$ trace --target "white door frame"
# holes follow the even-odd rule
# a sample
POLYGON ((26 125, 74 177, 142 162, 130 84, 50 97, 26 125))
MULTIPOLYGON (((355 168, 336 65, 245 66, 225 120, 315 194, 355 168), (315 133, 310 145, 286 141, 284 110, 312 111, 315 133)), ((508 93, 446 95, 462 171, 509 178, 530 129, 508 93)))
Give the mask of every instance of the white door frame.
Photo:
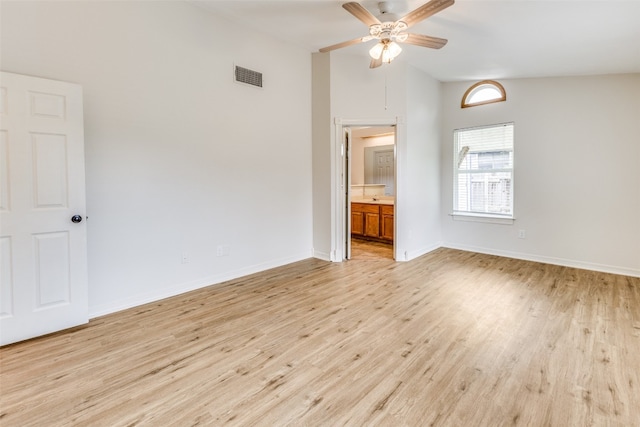
POLYGON ((351 194, 350 190, 351 186, 352 164, 352 146, 353 142, 352 137, 351 127, 342 126, 343 132, 342 136, 343 140, 348 142, 344 148, 344 159, 342 163, 344 167, 344 188, 343 192, 345 223, 345 225, 343 230, 345 239, 345 253, 343 253, 343 259, 347 260, 351 258, 351 240, 350 236, 351 228, 351 203, 350 205, 351 194))
POLYGON ((397 117, 393 119, 346 119, 335 117, 334 122, 335 134, 333 151, 332 168, 334 172, 332 190, 333 205, 332 216, 332 235, 331 262, 341 262, 345 260, 346 255, 345 251, 347 234, 346 232, 348 223, 346 200, 350 190, 348 186, 349 179, 346 175, 349 167, 345 163, 345 151, 343 136, 346 128, 361 126, 394 126, 396 135, 395 147, 396 151, 394 162, 394 167, 396 178, 394 183, 395 187, 394 242, 394 259, 399 261, 398 254, 404 253, 401 249, 402 243, 399 237, 397 220, 401 207, 398 196, 401 192, 400 179, 402 171, 398 164, 399 154, 404 151, 405 141, 405 121, 403 117, 397 117))

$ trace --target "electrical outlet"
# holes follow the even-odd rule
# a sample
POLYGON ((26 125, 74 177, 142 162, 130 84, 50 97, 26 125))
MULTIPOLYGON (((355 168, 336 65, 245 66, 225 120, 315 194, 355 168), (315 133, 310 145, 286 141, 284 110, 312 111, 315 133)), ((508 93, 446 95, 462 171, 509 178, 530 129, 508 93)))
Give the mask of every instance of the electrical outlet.
POLYGON ((522 229, 518 230, 518 238, 523 239, 527 238, 526 237, 526 230, 522 229))
POLYGON ((189 257, 189 255, 185 252, 183 252, 182 255, 181 260, 182 264, 186 264, 190 262, 189 257))

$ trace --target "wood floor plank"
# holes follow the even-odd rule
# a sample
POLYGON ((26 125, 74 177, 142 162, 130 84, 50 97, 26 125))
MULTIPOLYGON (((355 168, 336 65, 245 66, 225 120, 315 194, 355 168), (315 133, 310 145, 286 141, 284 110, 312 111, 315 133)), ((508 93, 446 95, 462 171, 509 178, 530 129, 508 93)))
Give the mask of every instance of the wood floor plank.
POLYGON ((325 426, 508 426, 640 426, 640 279, 441 248, 411 262, 397 263, 388 257, 375 257, 375 247, 365 257, 338 264, 310 259, 92 320, 89 325, 0 348, 0 426, 126 426, 133 425, 325 426))

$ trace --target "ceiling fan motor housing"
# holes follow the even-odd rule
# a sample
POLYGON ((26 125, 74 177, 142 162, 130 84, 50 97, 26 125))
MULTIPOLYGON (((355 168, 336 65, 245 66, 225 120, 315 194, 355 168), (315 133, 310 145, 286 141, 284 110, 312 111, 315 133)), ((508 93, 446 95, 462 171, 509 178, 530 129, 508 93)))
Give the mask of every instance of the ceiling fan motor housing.
POLYGON ((406 30, 407 26, 404 22, 400 21, 391 22, 387 21, 380 24, 375 24, 370 26, 369 32, 371 36, 377 39, 384 40, 394 40, 399 37, 403 36, 402 31, 406 30))
POLYGON ((376 17, 382 22, 394 22, 398 20, 400 16, 398 14, 406 9, 406 1, 397 2, 399 1, 392 2, 390 1, 383 1, 378 3, 378 7, 380 14, 376 17))

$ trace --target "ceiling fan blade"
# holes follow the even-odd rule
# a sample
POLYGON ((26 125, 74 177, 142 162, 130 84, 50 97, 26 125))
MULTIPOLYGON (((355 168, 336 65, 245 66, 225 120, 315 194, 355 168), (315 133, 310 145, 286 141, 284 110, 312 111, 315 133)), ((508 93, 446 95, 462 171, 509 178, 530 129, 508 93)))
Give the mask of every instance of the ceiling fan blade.
POLYGON ((342 7, 362 22, 369 26, 382 23, 377 18, 361 5, 356 2, 349 2, 342 5, 342 7))
POLYGON ((446 45, 448 41, 447 39, 438 38, 419 34, 407 34, 407 37, 404 43, 425 47, 436 49, 439 49, 446 45))
POLYGON ((399 20, 405 22, 407 25, 409 27, 433 15, 454 4, 455 0, 432 0, 427 3, 410 12, 399 20))
POLYGON ((373 58, 371 59, 369 68, 371 69, 376 68, 381 66, 383 62, 382 59, 382 55, 379 55, 381 56, 377 59, 373 58))
POLYGON ((364 41, 368 41, 369 39, 365 37, 361 37, 359 38, 343 42, 326 47, 319 49, 319 52, 328 52, 334 50, 352 45, 363 42, 364 41))

